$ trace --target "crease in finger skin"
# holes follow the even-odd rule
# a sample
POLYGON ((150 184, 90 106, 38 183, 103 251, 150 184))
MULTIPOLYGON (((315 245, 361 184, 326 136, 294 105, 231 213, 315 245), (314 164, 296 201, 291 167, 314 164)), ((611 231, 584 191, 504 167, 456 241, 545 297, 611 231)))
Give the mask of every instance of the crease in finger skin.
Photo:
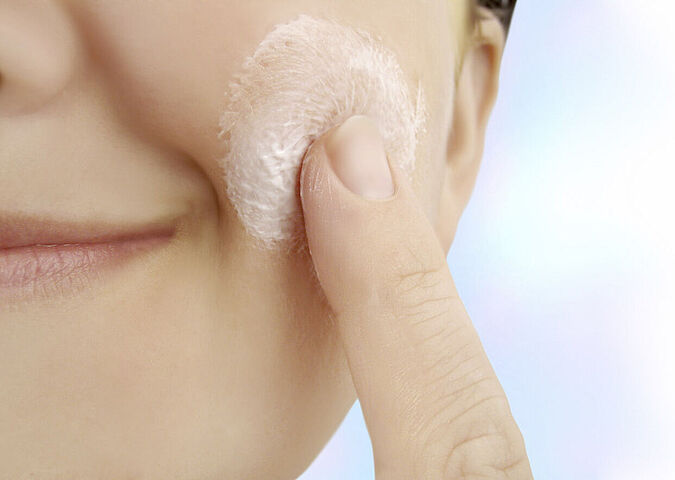
POLYGON ((379 38, 363 30, 343 25, 333 20, 301 15, 294 20, 276 26, 260 43, 253 55, 245 60, 240 72, 232 78, 226 94, 226 107, 220 119, 220 138, 226 143, 222 164, 228 197, 248 233, 254 237, 261 248, 272 249, 302 247, 305 237, 300 203, 297 192, 302 159, 309 146, 326 131, 355 114, 367 115, 374 120, 382 136, 387 156, 410 177, 415 167, 415 152, 419 138, 424 133, 427 114, 424 92, 420 81, 415 95, 411 95, 401 67, 392 51, 386 48, 379 38))

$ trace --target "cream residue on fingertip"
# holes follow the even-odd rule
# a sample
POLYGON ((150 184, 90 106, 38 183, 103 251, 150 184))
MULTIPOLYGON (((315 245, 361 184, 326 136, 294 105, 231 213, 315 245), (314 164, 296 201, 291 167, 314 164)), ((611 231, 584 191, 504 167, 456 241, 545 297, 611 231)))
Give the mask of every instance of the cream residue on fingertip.
POLYGON ((388 158, 410 176, 415 168, 415 150, 427 117, 423 90, 420 83, 413 102, 402 70, 393 53, 386 48, 380 40, 367 32, 329 20, 300 15, 297 19, 277 26, 264 38, 252 56, 246 59, 239 74, 235 75, 226 94, 227 106, 220 119, 220 138, 225 142, 226 152, 222 164, 228 196, 247 232, 257 239, 261 248, 289 248, 302 244, 304 237, 301 209, 297 192, 300 165, 307 149, 321 134, 355 114, 367 115, 376 123, 382 135, 388 158))

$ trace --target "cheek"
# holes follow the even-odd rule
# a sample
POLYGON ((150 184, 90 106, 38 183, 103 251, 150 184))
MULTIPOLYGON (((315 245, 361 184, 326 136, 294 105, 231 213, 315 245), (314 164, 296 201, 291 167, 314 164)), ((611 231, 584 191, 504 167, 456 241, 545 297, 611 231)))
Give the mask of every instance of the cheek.
POLYGON ((306 147, 324 131, 355 113, 368 114, 378 123, 390 157, 411 174, 415 186, 430 217, 438 198, 438 189, 431 183, 439 177, 437 146, 442 135, 437 131, 440 110, 448 104, 444 84, 446 66, 452 63, 452 55, 439 52, 438 20, 432 18, 396 25, 395 6, 373 25, 373 30, 387 37, 387 43, 396 48, 397 56, 385 47, 379 37, 358 29, 305 16, 271 30, 242 68, 240 55, 257 43, 274 20, 293 7, 271 6, 261 17, 259 7, 235 5, 230 2, 195 2, 184 0, 159 5, 124 1, 116 2, 81 2, 76 5, 95 57, 106 59, 99 64, 123 114, 142 136, 147 136, 183 152, 203 169, 215 188, 222 206, 236 218, 262 247, 294 246, 303 236, 296 191, 298 169, 306 147), (431 69, 427 55, 412 54, 421 49, 440 62, 431 69), (432 100, 427 117, 422 84, 432 100), (407 76, 398 64, 406 65, 407 76))
POLYGON ((331 127, 356 114, 367 114, 376 122, 382 135, 389 159, 410 175, 414 172, 418 138, 424 130, 426 111, 421 83, 411 96, 403 72, 395 56, 367 32, 301 14, 296 20, 276 27, 263 40, 253 55, 246 60, 241 71, 230 85, 227 96, 228 104, 221 118, 221 136, 226 144, 227 152, 222 162, 228 195, 244 227, 263 247, 272 248, 302 244, 303 232, 297 189, 301 160, 311 142, 331 127))
POLYGON ((253 34, 240 26, 250 24, 243 9, 231 7, 231 2, 195 2, 191 0, 177 0, 169 2, 138 2, 130 0, 121 0, 113 2, 77 2, 73 8, 101 76, 126 123, 132 125, 139 135, 181 151, 193 158, 213 178, 220 178, 214 169, 213 157, 222 155, 222 143, 218 138, 218 119, 225 102, 223 94, 224 87, 240 62, 237 45, 248 42, 246 37, 253 34))

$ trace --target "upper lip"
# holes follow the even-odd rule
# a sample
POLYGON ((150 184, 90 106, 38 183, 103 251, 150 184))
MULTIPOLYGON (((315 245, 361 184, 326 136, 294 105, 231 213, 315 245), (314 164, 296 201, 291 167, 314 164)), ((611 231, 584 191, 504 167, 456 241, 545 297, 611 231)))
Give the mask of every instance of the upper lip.
POLYGON ((107 243, 118 242, 146 237, 169 236, 175 232, 175 225, 164 221, 156 221, 140 225, 122 226, 117 224, 95 221, 86 221, 76 222, 43 218, 33 216, 12 214, 4 216, 0 211, 0 249, 5 249, 25 246, 40 245, 76 244, 95 243, 107 243))

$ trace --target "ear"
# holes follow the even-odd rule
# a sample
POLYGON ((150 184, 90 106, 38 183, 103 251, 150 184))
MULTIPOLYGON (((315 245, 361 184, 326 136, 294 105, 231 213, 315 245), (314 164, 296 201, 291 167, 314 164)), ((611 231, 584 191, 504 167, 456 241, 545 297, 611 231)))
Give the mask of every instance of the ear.
POLYGON ((459 220, 472 192, 483 152, 485 133, 489 117, 497 95, 500 65, 505 41, 504 29, 495 15, 489 9, 479 8, 476 27, 469 42, 456 83, 453 119, 447 147, 445 171, 436 228, 443 247, 447 253, 454 238, 459 220))

